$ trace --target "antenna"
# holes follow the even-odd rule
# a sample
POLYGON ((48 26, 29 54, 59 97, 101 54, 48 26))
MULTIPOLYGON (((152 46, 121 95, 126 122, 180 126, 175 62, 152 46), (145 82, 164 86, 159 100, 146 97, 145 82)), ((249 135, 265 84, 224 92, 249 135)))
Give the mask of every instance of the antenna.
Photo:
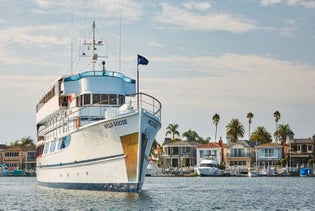
POLYGON ((122 16, 121 9, 120 11, 120 24, 119 39, 119 72, 121 72, 121 28, 122 16))
POLYGON ((70 67, 71 71, 71 76, 73 73, 73 4, 72 4, 73 2, 71 1, 71 69, 70 67))
POLYGON ((96 53, 97 49, 96 46, 100 46, 104 45, 104 42, 101 40, 100 40, 96 42, 95 33, 95 25, 96 27, 95 21, 93 21, 92 26, 92 42, 89 42, 85 40, 84 41, 83 45, 87 45, 88 46, 87 48, 88 52, 90 50, 92 50, 92 55, 89 55, 84 52, 79 56, 84 57, 88 56, 91 57, 92 61, 92 67, 93 65, 92 71, 95 71, 95 65, 99 57, 100 58, 107 58, 107 56, 100 56, 96 53))

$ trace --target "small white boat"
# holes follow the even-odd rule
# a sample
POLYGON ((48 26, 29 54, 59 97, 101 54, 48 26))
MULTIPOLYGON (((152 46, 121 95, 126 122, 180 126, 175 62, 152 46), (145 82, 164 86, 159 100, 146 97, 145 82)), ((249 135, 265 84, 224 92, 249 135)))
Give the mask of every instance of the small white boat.
POLYGON ((217 176, 222 175, 221 171, 218 167, 218 161, 212 158, 205 158, 200 162, 199 166, 196 169, 197 174, 200 176, 217 176))
POLYGON ((149 162, 147 166, 146 172, 145 176, 149 176, 153 177, 156 176, 160 176, 162 175, 161 172, 156 163, 152 162, 149 162))

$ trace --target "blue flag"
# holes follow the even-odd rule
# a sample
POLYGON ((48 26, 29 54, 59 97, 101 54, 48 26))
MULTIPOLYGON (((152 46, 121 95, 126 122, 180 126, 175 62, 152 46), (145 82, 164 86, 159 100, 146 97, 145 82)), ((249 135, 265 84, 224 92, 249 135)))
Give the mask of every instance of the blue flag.
POLYGON ((140 55, 137 55, 138 66, 139 65, 147 65, 149 62, 146 58, 140 55))

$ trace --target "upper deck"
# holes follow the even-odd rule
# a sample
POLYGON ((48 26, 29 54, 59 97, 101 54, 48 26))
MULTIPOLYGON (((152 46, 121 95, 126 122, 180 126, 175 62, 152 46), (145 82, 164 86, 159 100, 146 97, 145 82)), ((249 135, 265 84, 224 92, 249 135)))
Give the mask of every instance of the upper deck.
POLYGON ((103 94, 117 94, 122 95, 135 94, 136 90, 135 80, 125 76, 121 73, 109 71, 88 71, 81 73, 64 78, 61 88, 61 95, 76 94, 96 93, 103 94))

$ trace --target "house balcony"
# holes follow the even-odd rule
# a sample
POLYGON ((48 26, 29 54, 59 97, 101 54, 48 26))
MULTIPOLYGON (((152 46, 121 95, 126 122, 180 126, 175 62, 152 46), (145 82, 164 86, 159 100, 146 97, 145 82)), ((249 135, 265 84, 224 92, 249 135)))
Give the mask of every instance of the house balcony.
POLYGON ((251 154, 249 153, 227 153, 227 158, 238 158, 251 157, 251 154))

